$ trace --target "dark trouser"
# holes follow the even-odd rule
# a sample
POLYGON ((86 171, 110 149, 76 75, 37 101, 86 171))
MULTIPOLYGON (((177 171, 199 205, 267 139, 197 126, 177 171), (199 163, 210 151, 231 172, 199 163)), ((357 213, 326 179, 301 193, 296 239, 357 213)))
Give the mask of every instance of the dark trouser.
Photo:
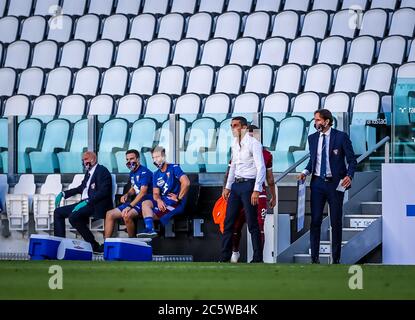
POLYGON ((238 183, 233 183, 228 201, 225 221, 224 226, 224 231, 222 239, 222 260, 230 260, 232 253, 232 238, 235 222, 239 214, 241 208, 243 207, 249 231, 251 235, 253 251, 253 262, 263 262, 263 256, 260 231, 257 218, 257 206, 251 206, 251 196, 254 189, 255 180, 251 181, 249 181, 238 183))
POLYGON ((85 241, 89 242, 93 247, 98 244, 95 239, 94 236, 88 227, 89 223, 89 219, 94 213, 92 206, 88 205, 82 208, 76 212, 72 213, 72 211, 78 203, 69 205, 57 208, 54 212, 54 236, 65 237, 66 234, 65 229, 65 218, 69 218, 70 224, 78 231, 85 241))
POLYGON ((341 254, 342 230, 343 213, 342 213, 344 194, 343 192, 336 191, 339 181, 335 178, 332 182, 328 182, 318 177, 313 177, 311 181, 311 221, 310 232, 311 254, 312 259, 315 260, 319 258, 320 237, 322 220, 325 203, 328 202, 330 210, 330 219, 332 231, 332 257, 335 262, 340 260, 341 254))

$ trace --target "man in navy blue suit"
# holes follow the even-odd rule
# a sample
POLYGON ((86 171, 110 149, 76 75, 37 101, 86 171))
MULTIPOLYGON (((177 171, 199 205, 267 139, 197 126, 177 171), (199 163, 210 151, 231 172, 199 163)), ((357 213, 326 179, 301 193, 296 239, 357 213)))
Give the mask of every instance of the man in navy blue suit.
POLYGON ((97 158, 95 152, 87 151, 82 156, 83 165, 86 170, 85 176, 80 186, 63 192, 59 193, 55 200, 54 223, 54 236, 65 237, 65 218, 69 218, 69 222, 78 231, 85 241, 91 243, 93 251, 97 253, 103 253, 103 248, 95 239, 93 233, 88 229, 89 219, 92 216, 98 219, 103 219, 107 211, 111 209, 113 205, 112 200, 112 178, 107 168, 97 163, 97 158), (68 198, 81 193, 81 201, 75 204, 59 207, 62 198, 68 198))
POLYGON ((312 263, 319 263, 320 236, 323 212, 326 202, 328 202, 330 209, 330 219, 332 230, 332 254, 333 264, 340 263, 341 252, 343 209, 344 190, 350 188, 357 163, 350 138, 347 134, 332 128, 333 120, 331 112, 325 108, 315 111, 314 115, 315 127, 318 131, 308 137, 310 153, 310 158, 305 170, 297 178, 305 181, 307 175, 311 175, 311 220, 310 233, 311 255, 312 263), (345 159, 348 165, 346 169, 345 159))

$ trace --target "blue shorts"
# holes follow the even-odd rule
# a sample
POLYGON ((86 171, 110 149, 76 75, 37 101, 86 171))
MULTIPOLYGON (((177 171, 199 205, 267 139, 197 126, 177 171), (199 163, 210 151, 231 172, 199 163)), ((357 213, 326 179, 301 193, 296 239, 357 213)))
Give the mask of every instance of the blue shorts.
MULTIPOLYGON (((137 203, 133 208, 140 214, 142 210, 142 203, 147 200, 153 200, 151 195, 145 195, 142 200, 137 203)), ((122 211, 129 206, 131 202, 126 202, 117 207, 120 211, 122 211)))
POLYGON ((176 201, 170 199, 166 196, 161 196, 161 200, 166 204, 166 211, 162 212, 159 209, 157 203, 158 202, 153 199, 152 201, 153 203, 153 211, 159 218, 168 213, 176 209, 179 205, 176 201))

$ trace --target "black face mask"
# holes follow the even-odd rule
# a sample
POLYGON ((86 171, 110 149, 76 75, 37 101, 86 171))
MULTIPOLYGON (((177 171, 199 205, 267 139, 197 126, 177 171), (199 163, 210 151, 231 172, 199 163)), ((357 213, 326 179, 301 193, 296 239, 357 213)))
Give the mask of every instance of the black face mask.
POLYGON ((321 125, 317 125, 315 122, 314 125, 315 129, 319 132, 322 132, 324 128, 325 129, 327 126, 327 124, 321 125))
POLYGON ((137 162, 131 161, 132 162, 127 162, 126 164, 127 168, 131 171, 135 171, 138 167, 138 166, 137 162))
POLYGON ((159 163, 155 162, 153 162, 154 165, 159 169, 160 169, 164 166, 165 162, 164 159, 163 161, 159 163))
POLYGON ((92 167, 92 163, 90 162, 85 162, 87 163, 82 162, 83 167, 85 171, 89 171, 92 167))

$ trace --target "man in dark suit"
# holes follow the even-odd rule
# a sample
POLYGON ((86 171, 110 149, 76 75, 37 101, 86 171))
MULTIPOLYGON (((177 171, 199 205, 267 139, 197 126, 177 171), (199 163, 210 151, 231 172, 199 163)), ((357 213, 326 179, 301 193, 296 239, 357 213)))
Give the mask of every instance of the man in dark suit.
POLYGON ((91 216, 98 219, 103 219, 107 211, 111 209, 113 205, 112 200, 112 178, 107 168, 97 163, 97 158, 94 152, 87 151, 83 154, 82 159, 86 172, 85 176, 80 186, 60 193, 56 198, 55 202, 54 221, 54 236, 65 237, 65 218, 69 218, 69 222, 81 235, 85 241, 91 243, 94 252, 99 253, 103 253, 103 246, 96 241, 93 234, 88 228, 89 220, 91 216), (62 198, 68 198, 81 193, 81 201, 75 204, 59 207, 62 198))
POLYGON ((350 138, 347 134, 332 128, 333 120, 331 112, 325 108, 315 111, 314 115, 315 127, 318 131, 308 137, 310 153, 310 158, 305 170, 297 177, 304 181, 307 175, 311 175, 311 215, 310 238, 312 263, 319 263, 320 236, 323 212, 326 202, 328 202, 330 209, 330 219, 332 230, 332 254, 333 264, 340 263, 341 252, 343 209, 344 190, 350 188, 357 163, 350 138), (343 187, 343 191, 335 190, 340 188, 343 187), (346 169, 345 159, 348 165, 346 169))

